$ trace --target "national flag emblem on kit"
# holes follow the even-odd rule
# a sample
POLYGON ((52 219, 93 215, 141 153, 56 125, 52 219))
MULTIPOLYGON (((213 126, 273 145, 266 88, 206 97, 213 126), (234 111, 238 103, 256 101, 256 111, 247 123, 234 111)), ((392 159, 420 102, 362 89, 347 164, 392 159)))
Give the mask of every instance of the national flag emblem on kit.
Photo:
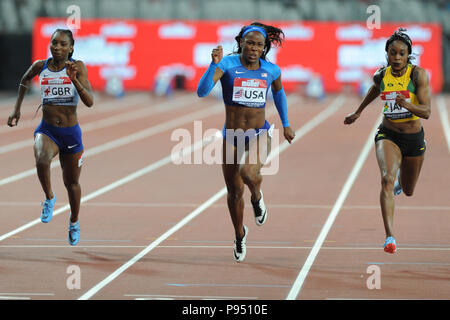
POLYGON ((396 101, 397 94, 401 93, 405 97, 405 101, 410 102, 411 100, 409 91, 390 91, 386 92, 382 92, 380 97, 383 102, 383 113, 387 118, 392 119, 399 119, 408 117, 412 114, 406 109, 397 104, 396 101))
POLYGON ((261 107, 265 105, 267 88, 267 81, 262 79, 254 79, 234 78, 233 95, 233 101, 240 104, 250 107, 261 107))

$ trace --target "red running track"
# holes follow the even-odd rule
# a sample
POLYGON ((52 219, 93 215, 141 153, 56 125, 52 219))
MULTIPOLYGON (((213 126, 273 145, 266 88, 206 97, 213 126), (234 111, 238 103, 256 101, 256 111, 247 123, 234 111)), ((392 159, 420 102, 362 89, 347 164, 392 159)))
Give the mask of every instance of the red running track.
MULTIPOLYGON (((449 96, 435 97, 431 119, 423 121, 428 148, 422 172, 414 197, 408 198, 403 195, 396 198, 395 229, 399 246, 398 254, 390 255, 383 252, 384 232, 378 200, 380 180, 370 132, 376 126, 379 109, 374 102, 353 126, 343 126, 343 118, 357 107, 360 98, 350 95, 331 96, 320 102, 306 100, 298 96, 288 97, 290 122, 297 135, 295 142, 279 154, 279 168, 276 174, 264 176, 263 189, 269 216, 265 226, 255 226, 249 201, 250 195, 246 189, 245 223, 249 228, 247 256, 243 263, 235 263, 232 252, 234 234, 227 208, 220 164, 174 164, 169 156, 178 142, 170 139, 174 130, 184 128, 194 136, 194 121, 201 121, 203 131, 223 128, 224 112, 222 103, 212 98, 200 99, 192 94, 180 93, 169 99, 153 98, 144 93, 132 93, 120 100, 113 100, 98 95, 93 110, 79 106, 79 120, 84 133, 85 159, 81 177, 83 200, 80 216, 81 238, 78 246, 72 247, 67 244, 68 202, 56 158, 52 172, 53 188, 58 197, 53 220, 48 224, 39 223, 40 204, 44 196, 33 168, 32 133, 41 116, 32 119, 36 105, 33 96, 26 98, 22 119, 18 127, 6 128, 9 101, 0 103, 2 118, 0 149, 1 168, 0 183, 0 299, 220 299, 235 300, 334 299, 448 299, 450 295, 450 184, 448 126, 449 96), (373 268, 379 271, 380 288, 369 289, 370 280, 373 268), (349 177, 359 159, 361 167, 352 181, 349 177), (371 143, 366 158, 359 157, 366 143, 371 143), (326 224, 333 211, 336 220, 326 224)), ((269 104, 266 117, 279 128, 280 122, 273 105, 269 104)))

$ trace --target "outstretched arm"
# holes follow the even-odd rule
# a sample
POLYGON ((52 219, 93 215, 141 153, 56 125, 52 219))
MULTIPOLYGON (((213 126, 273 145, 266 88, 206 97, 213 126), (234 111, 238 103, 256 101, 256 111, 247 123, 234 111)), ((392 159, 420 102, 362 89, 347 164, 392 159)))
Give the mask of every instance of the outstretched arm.
POLYGON ((348 125, 351 124, 357 120, 360 116, 363 110, 375 99, 379 96, 380 92, 380 85, 382 78, 384 68, 377 70, 373 77, 374 83, 370 89, 369 90, 365 97, 356 111, 350 114, 345 118, 344 123, 348 125))
POLYGON ((31 84, 32 79, 41 71, 44 65, 45 61, 43 60, 36 60, 29 68, 25 73, 22 78, 19 85, 18 93, 18 97, 13 111, 8 118, 7 122, 8 126, 12 127, 17 125, 21 115, 20 111, 21 107, 24 97, 28 90, 31 84))

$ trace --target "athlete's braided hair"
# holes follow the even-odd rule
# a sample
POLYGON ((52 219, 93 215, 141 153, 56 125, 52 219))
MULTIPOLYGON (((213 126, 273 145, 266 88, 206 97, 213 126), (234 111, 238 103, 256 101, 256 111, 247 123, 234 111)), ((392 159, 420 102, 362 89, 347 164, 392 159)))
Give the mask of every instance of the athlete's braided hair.
MULTIPOLYGON (((58 32, 66 34, 69 38, 71 42, 71 45, 74 46, 74 39, 72 31, 68 29, 56 29, 52 35, 52 36, 58 32)), ((73 51, 69 53, 68 58, 70 59, 72 57, 74 50, 71 50, 73 51)))
POLYGON ((407 45, 408 49, 408 53, 409 57, 408 56, 408 61, 409 63, 411 59, 415 58, 411 56, 412 52, 412 41, 409 36, 405 33, 403 32, 407 30, 403 28, 399 28, 399 29, 395 31, 387 41, 386 40, 385 50, 387 53, 389 47, 393 42, 398 40, 403 42, 403 43, 407 45))
MULTIPOLYGON (((267 54, 271 50, 272 45, 281 46, 285 38, 285 36, 282 30, 273 26, 267 25, 258 22, 254 22, 249 25, 252 26, 257 26, 262 28, 266 31, 267 35, 265 39, 265 43, 264 50, 261 57, 264 61, 267 54)), ((237 43, 238 49, 236 53, 241 53, 242 49, 240 46, 240 42, 243 37, 243 33, 248 26, 244 26, 239 33, 235 38, 237 43)))

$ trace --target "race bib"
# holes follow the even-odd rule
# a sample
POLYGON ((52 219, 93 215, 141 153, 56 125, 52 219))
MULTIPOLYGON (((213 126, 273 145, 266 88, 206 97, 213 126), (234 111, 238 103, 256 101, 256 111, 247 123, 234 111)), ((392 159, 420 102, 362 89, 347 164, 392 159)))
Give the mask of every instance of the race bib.
POLYGON ((75 94, 75 88, 70 78, 66 77, 58 77, 54 78, 43 78, 41 82, 41 92, 43 99, 43 104, 58 104, 73 103, 75 94))
POLYGON ((412 117, 412 113, 406 109, 402 107, 395 102, 397 95, 397 93, 401 93, 405 98, 405 102, 411 102, 410 95, 409 91, 395 91, 391 92, 381 92, 381 99, 383 102, 383 113, 387 119, 401 119, 408 118, 412 117))
POLYGON ((250 107, 263 107, 266 103, 267 81, 260 79, 251 79, 235 78, 233 86, 233 97, 232 101, 236 103, 250 107))

